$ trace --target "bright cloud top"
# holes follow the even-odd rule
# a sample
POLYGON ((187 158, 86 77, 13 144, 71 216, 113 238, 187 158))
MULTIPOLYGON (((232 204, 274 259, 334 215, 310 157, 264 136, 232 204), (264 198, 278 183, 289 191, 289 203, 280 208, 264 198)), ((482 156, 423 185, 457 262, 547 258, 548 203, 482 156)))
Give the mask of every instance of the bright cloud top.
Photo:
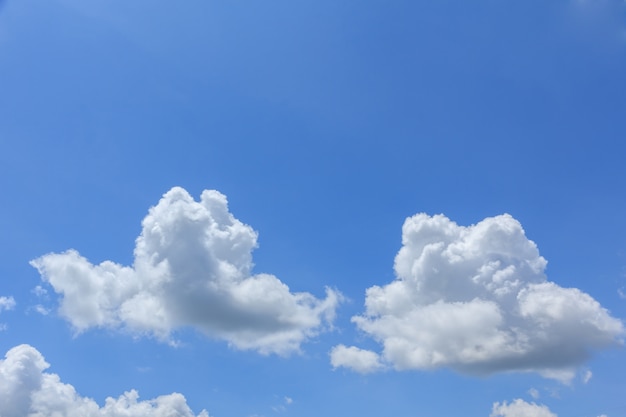
POLYGON ((136 241, 134 265, 130 267, 107 261, 95 266, 73 250, 45 255, 31 262, 57 293, 62 294, 59 311, 79 332, 92 327, 122 328, 135 334, 148 334, 170 341, 172 331, 179 327, 192 326, 211 336, 224 339, 239 349, 255 349, 265 354, 270 353, 286 354, 298 350, 303 341, 319 332, 323 326, 333 320, 341 295, 327 288, 325 299, 320 300, 308 293, 292 293, 287 285, 271 274, 252 274, 252 251, 257 245, 257 234, 251 227, 240 222, 229 212, 226 197, 217 191, 204 191, 198 203, 183 189, 176 187, 165 194, 156 206, 151 208, 142 223, 143 231, 136 241))
POLYGON ((519 222, 508 214, 490 218, 468 227, 459 226, 443 215, 419 214, 407 219, 403 227, 402 246, 395 260, 396 280, 387 285, 370 287, 366 292, 366 312, 351 319, 360 329, 382 343, 383 349, 380 361, 364 350, 339 346, 331 351, 331 362, 335 368, 342 366, 363 372, 379 368, 381 362, 400 370, 448 367, 470 374, 485 374, 502 371, 535 371, 545 376, 567 381, 573 377, 576 367, 588 357, 590 351, 619 344, 624 333, 623 324, 586 293, 574 288, 563 288, 545 279, 546 260, 540 256, 535 244, 527 238, 519 222))
MULTIPOLYGON (((38 417, 53 416, 76 417, 195 417, 181 394, 174 393, 146 401, 138 401, 138 393, 133 390, 125 393, 118 398, 107 398, 103 407, 99 407, 95 401, 79 396, 72 385, 61 383, 58 375, 44 372, 49 366, 39 352, 30 345, 19 345, 8 351, 4 360, 0 360, 0 398, 12 400, 0 402, 0 417, 38 417)), ((207 411, 203 411, 196 417, 209 417, 207 411)))

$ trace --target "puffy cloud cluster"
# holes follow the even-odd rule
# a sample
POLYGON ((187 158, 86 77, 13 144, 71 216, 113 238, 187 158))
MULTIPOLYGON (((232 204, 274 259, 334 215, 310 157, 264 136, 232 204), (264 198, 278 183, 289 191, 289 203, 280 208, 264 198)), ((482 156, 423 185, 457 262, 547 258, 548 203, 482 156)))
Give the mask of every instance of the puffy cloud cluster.
POLYGON ((224 339, 239 349, 255 349, 263 353, 286 354, 298 350, 303 341, 316 334, 334 319, 335 310, 342 296, 337 292, 327 288, 324 300, 303 292, 294 293, 275 276, 267 274, 252 274, 252 251, 257 245, 257 234, 251 227, 242 223, 229 212, 226 197, 219 192, 204 190, 198 203, 182 188, 176 187, 167 192, 143 220, 141 235, 137 238, 132 268, 108 261, 95 265, 73 250, 45 255, 31 262, 56 292, 62 295, 59 311, 79 332, 92 327, 122 328, 135 334, 149 334, 165 340, 171 340, 171 333, 177 328, 191 326, 211 336, 224 339))
POLYGON ((470 374, 485 374, 503 371, 533 371, 549 377, 567 381, 573 377, 577 366, 587 358, 591 351, 619 344, 624 333, 623 324, 586 293, 574 288, 563 288, 547 280, 544 271, 547 262, 541 257, 535 244, 527 238, 519 222, 507 214, 487 219, 468 227, 459 226, 443 215, 419 214, 407 219, 403 227, 402 246, 395 260, 396 280, 387 285, 370 287, 366 292, 366 313, 351 318, 358 327, 384 345, 380 361, 372 357, 373 352, 339 346, 330 353, 333 367, 346 366, 362 373, 379 367, 382 362, 400 370, 448 367, 470 374))
POLYGON ((528 403, 520 399, 517 399, 508 404, 506 401, 502 403, 494 403, 490 417, 557 417, 557 415, 553 413, 544 405, 535 404, 534 402, 528 403))
MULTIPOLYGON (((196 417, 188 406, 184 397, 177 393, 161 396, 152 400, 138 401, 138 393, 133 390, 125 393, 117 398, 107 398, 102 408, 92 399, 81 397, 71 385, 61 382, 58 375, 44 372, 49 366, 39 352, 30 345, 21 345, 13 348, 7 352, 4 360, 0 360, 0 399, 10 399, 10 401, 0 400, 0 417, 49 417, 53 416, 76 417, 196 417)), ((204 410, 197 417, 210 417, 204 410)))

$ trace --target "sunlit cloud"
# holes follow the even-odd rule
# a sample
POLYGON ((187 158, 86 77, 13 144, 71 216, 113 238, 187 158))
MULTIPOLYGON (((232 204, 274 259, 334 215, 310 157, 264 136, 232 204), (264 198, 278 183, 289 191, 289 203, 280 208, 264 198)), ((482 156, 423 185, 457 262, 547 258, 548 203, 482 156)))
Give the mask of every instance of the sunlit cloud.
POLYGON ((177 393, 160 396, 154 399, 140 401, 138 392, 134 390, 128 391, 116 398, 108 397, 101 408, 93 399, 80 396, 73 386, 62 382, 58 375, 45 372, 49 365, 39 351, 28 345, 18 345, 7 352, 4 360, 0 360, 0 398, 11 401, 0 401, 0 417, 47 416, 84 417, 210 417, 204 410, 196 416, 189 407, 184 396, 177 393))
POLYGON ((142 231, 136 242, 133 266, 124 266, 108 260, 95 266, 75 250, 45 255, 31 262, 54 291, 61 296, 59 314, 70 322, 78 333, 94 327, 121 329, 135 335, 147 334, 171 342, 175 341, 172 334, 177 328, 192 327, 211 337, 222 339, 238 349, 254 349, 264 354, 275 353, 283 355, 300 350, 300 344, 330 326, 335 316, 335 310, 342 298, 340 292, 327 288, 325 298, 319 299, 306 292, 294 292, 274 275, 253 273, 252 250, 257 247, 257 232, 237 219, 229 212, 226 197, 217 191, 204 191, 199 201, 195 201, 184 189, 177 187, 167 192, 156 206, 152 207, 142 223, 142 231))
POLYGON ((528 239, 520 223, 508 214, 487 218, 473 226, 461 227, 443 215, 418 214, 407 219, 402 230, 402 246, 395 259, 396 280, 384 286, 374 286, 366 290, 365 313, 351 318, 360 330, 382 344, 381 354, 352 347, 338 346, 331 357, 333 367, 345 366, 361 373, 381 369, 383 363, 398 370, 422 370, 449 367, 463 373, 483 375, 498 372, 536 372, 546 377, 568 382, 576 375, 576 368, 584 362, 594 350, 619 345, 624 334, 624 325, 589 295, 576 288, 564 288, 548 280, 544 273, 547 262, 540 254, 535 243, 528 239))

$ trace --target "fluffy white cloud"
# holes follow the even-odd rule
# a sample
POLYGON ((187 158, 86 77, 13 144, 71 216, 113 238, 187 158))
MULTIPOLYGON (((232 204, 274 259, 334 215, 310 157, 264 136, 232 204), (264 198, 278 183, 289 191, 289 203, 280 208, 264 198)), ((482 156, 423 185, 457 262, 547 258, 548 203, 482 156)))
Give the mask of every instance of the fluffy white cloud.
MULTIPOLYGON (((62 383, 58 375, 44 372, 49 366, 39 352, 30 345, 21 345, 13 348, 7 352, 4 360, 0 360, 0 417, 52 417, 56 416, 71 417, 195 417, 181 394, 175 393, 146 401, 138 401, 138 393, 133 390, 125 393, 116 399, 111 397, 107 398, 102 408, 92 399, 81 397, 71 385, 62 383)), ((196 417, 210 417, 204 410, 196 417)))
POLYGON ((501 403, 494 403, 491 415, 491 417, 557 417, 557 415, 553 413, 544 405, 540 405, 533 403, 528 403, 520 399, 516 399, 509 404, 505 402, 501 403))
POLYGON ((384 367, 377 353, 352 346, 347 348, 345 345, 339 345, 332 348, 330 355, 333 368, 344 367, 352 368, 354 370, 360 373, 368 373, 380 370, 384 367))
MULTIPOLYGON (((547 280, 544 274, 546 263, 534 243, 528 239, 518 221, 507 214, 487 219, 468 227, 459 226, 443 215, 419 214, 407 219, 403 227, 402 246, 395 260, 396 280, 387 285, 370 287, 366 292, 366 312, 352 319, 361 330, 373 337, 383 345, 382 360, 398 369, 430 369, 447 366, 466 373, 483 374, 504 371, 536 371, 547 377, 568 381, 575 375, 575 368, 585 360, 592 350, 619 344, 624 333, 623 322, 614 318, 591 296, 575 288, 563 288, 547 280)), ((354 359, 336 363, 359 371, 370 370, 354 359)), ((348 352, 344 346, 339 352, 348 352)))
POLYGON ((306 292, 294 293, 275 276, 267 274, 252 274, 252 251, 257 245, 257 234, 252 228, 238 220, 229 212, 226 197, 217 191, 204 191, 198 203, 182 188, 176 187, 165 194, 156 206, 151 208, 142 223, 143 229, 136 241, 134 266, 123 266, 110 261, 94 265, 73 250, 45 255, 31 262, 56 292, 62 295, 59 311, 79 332, 91 327, 122 328, 135 334, 148 334, 170 341, 172 331, 183 326, 191 326, 211 336, 224 339, 239 349, 256 349, 262 353, 286 354, 298 350, 303 341, 316 334, 334 319, 335 309, 342 296, 337 292, 327 288, 325 299, 318 299, 306 292))

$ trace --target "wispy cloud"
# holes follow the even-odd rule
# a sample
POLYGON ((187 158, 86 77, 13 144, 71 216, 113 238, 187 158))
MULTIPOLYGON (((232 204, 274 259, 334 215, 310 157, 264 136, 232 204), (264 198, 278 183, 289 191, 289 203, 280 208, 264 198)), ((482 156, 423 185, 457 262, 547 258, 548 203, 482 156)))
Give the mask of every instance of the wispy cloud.
POLYGON ((48 315, 50 312, 50 310, 42 305, 40 304, 36 304, 38 305, 33 306, 33 310, 42 315, 48 315))
MULTIPOLYGON (((7 297, 5 296, 1 296, 0 299, 0 312, 8 310, 11 310, 15 308, 16 303, 13 297, 11 296, 7 297)), ((0 331, 4 331, 9 327, 4 323, 0 323, 0 331)))
POLYGON ((11 310, 15 307, 16 303, 13 297, 12 296, 6 297, 7 296, 3 296, 1 297, 0 298, 0 312, 2 311, 11 310))
POLYGON ((40 298, 47 298, 48 292, 46 289, 39 285, 38 285, 34 288, 33 288, 31 292, 40 298))
POLYGON ((291 397, 285 396, 283 399, 283 403, 271 407, 274 412, 282 413, 283 412, 287 411, 287 407, 293 403, 293 399, 291 397))

